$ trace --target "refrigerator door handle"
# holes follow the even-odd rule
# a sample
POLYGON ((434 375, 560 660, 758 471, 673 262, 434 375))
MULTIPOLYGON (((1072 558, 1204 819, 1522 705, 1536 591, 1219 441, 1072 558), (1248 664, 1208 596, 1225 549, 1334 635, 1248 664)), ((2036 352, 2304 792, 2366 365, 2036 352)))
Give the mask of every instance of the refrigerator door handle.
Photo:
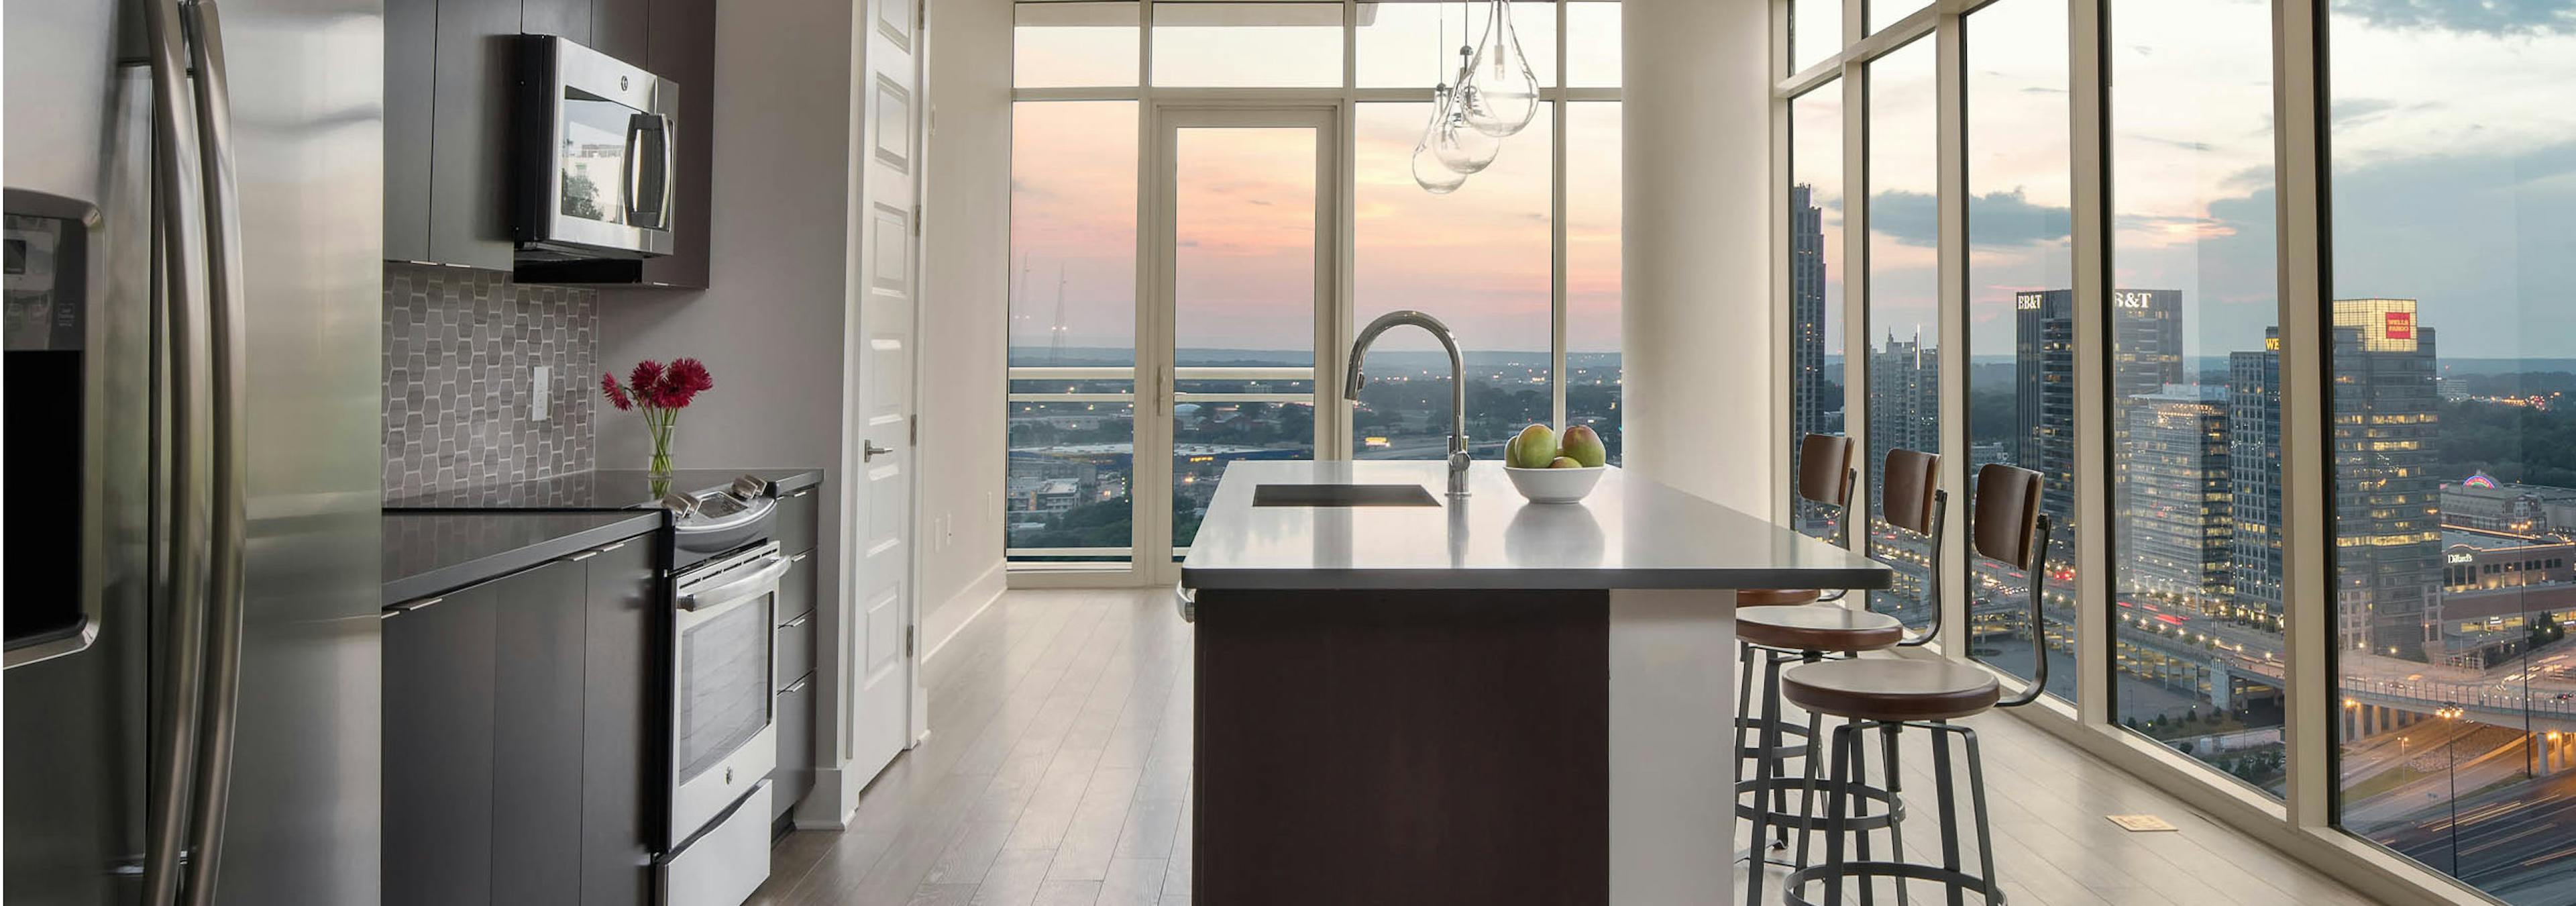
POLYGON ((142 3, 149 44, 147 54, 152 83, 156 239, 163 278, 157 282, 164 392, 166 476, 156 506, 165 511, 162 561, 155 592, 164 653, 149 734, 147 819, 142 905, 170 906, 180 900, 204 701, 205 612, 211 514, 206 486, 207 419, 199 400, 206 383, 206 275, 198 231, 204 227, 195 117, 185 109, 190 99, 188 37, 177 0, 146 0, 142 3))
POLYGON ((238 703, 245 600, 246 375, 246 308, 240 210, 227 70, 219 11, 215 0, 191 0, 185 7, 196 66, 194 97, 203 177, 206 254, 208 344, 210 348, 211 560, 206 591, 206 644, 203 675, 204 706, 197 739, 185 901, 192 906, 213 904, 228 805, 238 703))

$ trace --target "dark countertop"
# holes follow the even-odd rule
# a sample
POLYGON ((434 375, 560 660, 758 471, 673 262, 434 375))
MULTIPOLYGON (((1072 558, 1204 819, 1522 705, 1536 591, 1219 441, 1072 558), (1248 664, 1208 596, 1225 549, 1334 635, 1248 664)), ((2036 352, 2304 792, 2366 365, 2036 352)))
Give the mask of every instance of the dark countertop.
POLYGON ((664 525, 664 511, 656 509, 588 512, 501 511, 497 512, 389 512, 384 515, 382 543, 383 601, 388 605, 450 591, 597 546, 657 531, 664 525))
MULTIPOLYGON (((643 470, 593 470, 516 482, 469 485, 418 494, 386 501, 383 508, 390 510, 417 509, 623 509, 650 505, 660 499, 643 470)), ((773 493, 785 493, 820 483, 821 469, 770 468, 766 469, 690 469, 675 472, 667 490, 682 492, 726 488, 739 476, 749 474, 771 482, 773 493)))
POLYGON ((1476 462, 1470 468, 1470 497, 1457 501, 1444 496, 1446 463, 1435 461, 1296 462, 1239 460, 1228 467, 1183 564, 1183 583, 1193 589, 1591 589, 1888 588, 1893 575, 1885 565, 1762 519, 1613 467, 1579 504, 1531 504, 1518 494, 1497 462, 1476 462), (1427 507, 1253 507, 1256 484, 1407 483, 1422 485, 1439 504, 1427 507))

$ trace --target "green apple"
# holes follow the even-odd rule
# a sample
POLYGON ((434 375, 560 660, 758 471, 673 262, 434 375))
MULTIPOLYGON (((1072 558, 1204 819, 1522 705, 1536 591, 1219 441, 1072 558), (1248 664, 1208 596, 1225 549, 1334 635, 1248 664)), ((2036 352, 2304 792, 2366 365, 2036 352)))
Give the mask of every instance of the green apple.
POLYGON ((1550 461, 1549 468, 1556 469, 1563 469, 1584 468, 1583 464, 1574 458, 1563 456, 1559 456, 1550 461))
POLYGON ((1606 463, 1606 449, 1596 432, 1591 427, 1579 425, 1567 429, 1562 436, 1562 455, 1576 459, 1583 467, 1600 467, 1606 463))
POLYGON ((1517 446, 1509 464, 1519 468, 1546 468, 1557 455, 1558 447, 1554 432, 1548 426, 1541 424, 1532 424, 1521 431, 1516 437, 1517 446))
POLYGON ((1503 462, 1507 467, 1519 467, 1521 460, 1519 451, 1521 438, 1516 434, 1507 440, 1504 452, 1503 462))

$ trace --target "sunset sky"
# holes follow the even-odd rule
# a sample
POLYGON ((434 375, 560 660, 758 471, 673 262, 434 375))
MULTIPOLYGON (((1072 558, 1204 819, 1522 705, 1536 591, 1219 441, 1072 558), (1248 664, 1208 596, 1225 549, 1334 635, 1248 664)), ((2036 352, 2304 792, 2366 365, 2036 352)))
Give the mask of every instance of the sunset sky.
MULTIPOLYGON (((2576 17, 2562 5, 2344 0, 2332 21, 2336 295, 2417 296, 2447 358, 2576 355, 2576 193, 2576 108, 2555 99, 2576 76, 2576 17)), ((2252 348, 2275 319, 2269 7, 2261 0, 2123 0, 2112 4, 2114 266, 2120 287, 2183 290, 2190 356, 2252 348)), ((1355 132, 1357 313, 1363 319, 1396 306, 1424 308, 1451 321, 1473 349, 1543 351, 1547 344, 1547 118, 1505 142, 1500 160, 1452 196, 1430 196, 1412 185, 1406 166, 1429 107, 1412 103, 1362 105, 1355 132)), ((1971 352, 2009 354, 2012 292, 2071 286, 2068 84, 2062 2, 2003 0, 1968 17, 1971 352)), ((1069 346, 1129 346, 1134 313, 1135 102, 1022 102, 1014 134, 1014 346, 1046 345, 1061 272, 1069 346)), ((1183 255, 1182 345, 1271 348, 1308 345, 1312 228, 1274 210, 1312 199, 1311 137, 1265 131, 1192 142, 1183 158, 1202 221, 1183 255)), ((1931 44, 1922 40, 1873 64, 1873 340, 1920 329, 1935 346, 1936 150, 1931 44)), ((1570 338, 1574 351, 1613 350, 1617 339, 1618 113, 1614 104, 1577 104, 1568 122, 1570 338)), ((1166 26, 1157 41, 1157 74, 1168 81, 1332 85, 1340 76, 1333 26, 1166 26)), ((1017 61, 1023 85, 1133 84, 1137 29, 1106 26, 1023 27, 1017 61)), ((1362 85, 1427 87, 1438 62, 1437 17, 1456 30, 1457 5, 1380 5, 1359 36, 1362 85)), ((1840 87, 1793 104, 1795 178, 1816 183, 1828 224, 1829 272, 1841 282, 1840 87)), ((1577 3, 1567 68, 1588 85, 1616 75, 1614 3, 1577 3)), ((1524 1, 1520 35, 1543 79, 1553 78, 1551 9, 1524 1)), ((1043 4, 1101 17, 1129 4, 1043 4)), ((1339 11, 1337 5, 1309 4, 1283 21, 1339 11)))

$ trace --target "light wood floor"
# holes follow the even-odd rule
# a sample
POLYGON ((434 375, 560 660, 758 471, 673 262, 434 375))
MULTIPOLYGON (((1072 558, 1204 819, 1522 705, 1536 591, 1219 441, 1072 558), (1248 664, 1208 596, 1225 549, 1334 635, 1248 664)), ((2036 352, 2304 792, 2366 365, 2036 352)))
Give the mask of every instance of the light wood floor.
MULTIPOLYGON (((942 651, 927 668, 932 736, 899 758, 863 793, 856 817, 846 832, 795 832, 777 843, 770 880, 749 901, 756 906, 916 904, 1188 905, 1192 691, 1185 679, 1192 638, 1163 591, 1011 591, 942 651)), ((2370 901, 2011 717, 1991 715, 1970 721, 1983 737, 1999 871, 2014 906, 2364 904, 2370 901), (2177 833, 2132 834, 2109 824, 2106 813, 2155 813, 2182 827, 2177 833)), ((1904 757, 1909 791, 1931 790, 1927 744, 1917 737, 1904 757)), ((1933 845, 1928 794, 1923 799, 1907 848, 1918 853, 1933 845)))

